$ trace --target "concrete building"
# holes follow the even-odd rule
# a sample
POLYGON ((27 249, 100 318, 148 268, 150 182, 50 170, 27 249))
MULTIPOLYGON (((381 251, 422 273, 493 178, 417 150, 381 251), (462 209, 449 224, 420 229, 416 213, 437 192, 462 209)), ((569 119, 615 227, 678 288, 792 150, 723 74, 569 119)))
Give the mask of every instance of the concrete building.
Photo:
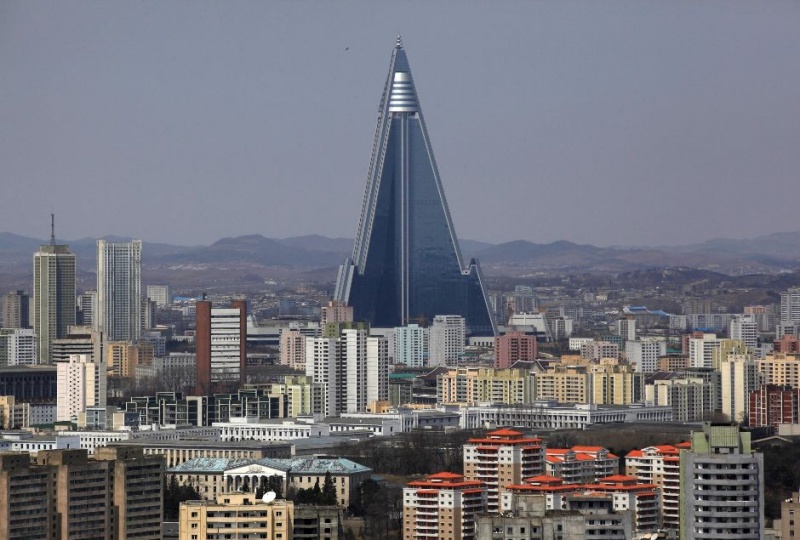
POLYGON ((34 365, 39 363, 37 348, 37 339, 32 329, 26 328, 5 329, 0 329, 0 366, 34 365))
POLYGON ((171 304, 172 298, 170 288, 168 285, 146 285, 146 297, 155 302, 158 308, 165 308, 171 304))
POLYGON ((126 378, 136 378, 136 369, 140 366, 153 366, 154 350, 152 344, 145 341, 133 342, 120 341, 106 343, 106 362, 109 377, 126 378))
POLYGON ((42 245, 38 252, 34 254, 34 265, 33 304, 31 308, 34 332, 38 339, 38 351, 41 363, 52 363, 51 344, 54 339, 66 337, 69 326, 74 325, 76 321, 76 293, 75 288, 76 258, 67 245, 56 245, 53 233, 50 245, 42 245))
POLYGON ((294 502, 279 499, 268 502, 256 497, 254 493, 234 493, 220 493, 214 501, 205 500, 195 501, 188 501, 181 503, 179 511, 179 540, 216 540, 222 538, 257 538, 271 540, 288 540, 292 538, 294 515, 294 502))
POLYGON ((337 301, 333 301, 329 301, 327 305, 321 308, 321 326, 324 328, 327 324, 334 324, 354 322, 353 307, 343 302, 337 301))
POLYGON ((97 315, 94 328, 101 331, 109 341, 134 341, 138 339, 143 327, 141 277, 141 256, 142 242, 138 240, 116 243, 100 239, 97 243, 97 315))
POLYGON ((757 323, 754 316, 744 315, 734 317, 729 321, 728 332, 729 338, 733 340, 738 340, 744 342, 746 346, 752 349, 756 349, 758 345, 760 335, 757 323))
POLYGON ((639 483, 656 485, 660 489, 661 513, 661 523, 664 528, 677 530, 680 524, 680 505, 681 493, 680 470, 680 449, 691 449, 691 442, 686 442, 675 445, 660 445, 632 450, 625 456, 625 475, 635 477, 639 483))
POLYGON ((606 341, 592 341, 581 345, 581 357, 590 361, 597 362, 604 358, 610 358, 619 359, 619 345, 606 341))
POLYGON ((800 388, 800 356, 796 355, 781 353, 776 353, 767 355, 763 358, 755 360, 759 372, 763 377, 763 383, 781 386, 789 386, 795 388, 800 388))
POLYGON ((436 315, 430 328, 430 347, 429 366, 440 366, 457 367, 460 360, 464 355, 466 335, 465 319, 457 315, 436 315))
POLYGON ((651 373, 657 371, 659 358, 663 357, 666 353, 666 341, 654 339, 650 339, 630 340, 625 343, 625 351, 627 362, 635 367, 635 371, 643 373, 651 373))
POLYGON ((38 467, 31 464, 30 456, 26 453, 0 453, 0 537, 9 540, 55 540, 61 537, 55 506, 57 487, 55 469, 48 467, 38 467))
POLYGON ((653 384, 645 385, 645 398, 647 402, 655 405, 673 407, 673 421, 691 422, 709 420, 716 410, 717 396, 717 387, 700 377, 681 377, 683 378, 654 380, 653 384))
POLYGON ((98 313, 97 294, 97 290, 88 290, 77 297, 77 302, 78 316, 76 322, 78 325, 91 327, 94 328, 99 326, 97 318, 98 313))
POLYGON ((745 423, 749 417, 749 394, 760 387, 764 381, 764 377, 759 373, 757 364, 749 354, 742 355, 730 355, 720 365, 719 369, 721 376, 722 413, 732 422, 745 423))
POLYGON ((306 365, 305 336, 297 329, 286 329, 281 332, 280 341, 280 364, 288 366, 294 369, 305 371, 306 365))
POLYGON ((744 540, 759 540, 764 538, 764 468, 763 455, 752 450, 750 443, 750 433, 739 431, 738 427, 727 425, 706 425, 703 430, 692 433, 691 450, 681 450, 680 459, 681 476, 680 539, 685 540, 708 538, 734 538, 744 540))
POLYGON ((403 364, 409 367, 423 367, 428 365, 429 355, 429 329, 422 327, 417 324, 411 324, 394 328, 393 360, 395 364, 403 364))
POLYGON ((791 498, 782 501, 781 506, 781 510, 780 529, 781 533, 778 538, 787 539, 800 537, 800 519, 797 518, 800 516, 800 493, 793 492, 791 498))
POLYGON ((521 432, 508 429, 501 429, 486 433, 485 437, 469 439, 463 446, 464 460, 464 479, 482 482, 486 488, 486 509, 490 512, 497 512, 500 504, 500 496, 506 485, 521 483, 524 478, 543 474, 545 470, 545 449, 541 439, 537 437, 525 437, 521 432))
POLYGON ((615 324, 615 329, 616 335, 620 336, 623 341, 634 341, 637 339, 636 326, 636 319, 632 316, 628 316, 617 320, 615 324))
POLYGON ((57 421, 75 421, 80 413, 88 407, 105 407, 107 391, 107 372, 106 363, 93 363, 88 355, 76 355, 70 357, 68 361, 59 362, 56 367, 57 371, 57 421))
POLYGON ((527 335, 521 332, 513 331, 500 336, 495 336, 495 368, 505 369, 510 367, 516 362, 520 360, 535 360, 537 356, 537 344, 536 337, 531 335, 527 335))
POLYGON ((773 342, 773 351, 776 353, 791 354, 800 355, 800 340, 796 335, 786 334, 782 338, 778 339, 773 342))
POLYGON ((2 317, 2 328, 7 329, 11 329, 30 328, 30 297, 22 290, 11 291, 3 295, 0 305, 0 313, 2 317))
POLYGON ((509 404, 525 404, 533 401, 535 394, 535 381, 534 376, 530 371, 522 369, 467 368, 450 369, 437 377, 437 402, 441 404, 447 403, 472 404, 480 402, 487 402, 509 404))
POLYGON ((469 479, 454 473, 442 472, 428 475, 424 480, 410 482, 403 490, 403 540, 416 540, 422 538, 428 538, 460 540, 473 540, 477 538, 476 518, 487 510, 487 491, 483 482, 469 479))
POLYGON ((246 316, 247 306, 245 300, 233 300, 230 308, 213 308, 210 301, 204 300, 195 302, 196 316, 196 337, 197 383, 196 392, 200 395, 207 395, 227 385, 236 386, 246 382, 246 347, 247 335, 246 316))
POLYGON ((89 355, 93 362, 102 362, 106 359, 103 353, 103 337, 102 333, 88 326, 70 326, 65 337, 53 340, 51 346, 51 356, 53 363, 68 360, 70 356, 77 355, 89 355))
POLYGON ((788 386, 779 386, 771 384, 763 384, 757 389, 749 392, 748 426, 752 428, 765 427, 778 428, 779 424, 800 424, 800 388, 788 386))
POLYGON ((691 367, 700 368, 712 368, 719 367, 714 365, 713 356, 714 350, 719 348, 723 340, 717 337, 716 334, 706 333, 699 337, 693 337, 688 340, 688 346, 689 362, 691 367))
POLYGON ((603 447, 591 446, 574 446, 570 448, 546 448, 545 474, 553 477, 562 479, 566 484, 587 484, 594 483, 605 477, 619 474, 619 458, 603 447))
POLYGON ((800 287, 792 287, 780 294, 781 299, 780 304, 780 319, 781 323, 792 324, 800 324, 800 287))

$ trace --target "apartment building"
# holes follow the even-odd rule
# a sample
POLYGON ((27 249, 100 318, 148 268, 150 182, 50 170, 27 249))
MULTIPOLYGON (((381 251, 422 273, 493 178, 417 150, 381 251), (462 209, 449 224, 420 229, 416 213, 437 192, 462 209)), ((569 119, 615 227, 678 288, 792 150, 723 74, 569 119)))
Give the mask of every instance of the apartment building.
POLYGON ((487 510, 487 493, 485 485, 480 481, 467 479, 462 475, 446 472, 428 475, 424 480, 410 482, 403 490, 403 540, 433 539, 444 540, 473 540, 477 538, 476 529, 476 517, 487 510))
POLYGON ((663 528, 678 528, 680 520, 680 450, 690 448, 692 443, 686 442, 675 445, 660 445, 631 450, 625 457, 625 475, 635 477, 638 482, 645 484, 653 484, 659 487, 661 494, 661 516, 663 528))
POLYGON ((525 478, 543 474, 545 469, 545 446, 539 437, 526 437, 521 432, 509 429, 500 429, 487 433, 484 437, 470 439, 463 445, 464 465, 464 476, 467 480, 484 482, 487 494, 487 511, 498 512, 500 495, 508 484, 518 484, 525 478))
POLYGON ((619 458, 605 448, 596 446, 574 446, 568 449, 546 448, 546 474, 553 477, 560 478, 566 483, 573 484, 584 484, 593 483, 602 478, 619 474, 619 458))
POLYGON ((181 503, 179 511, 179 540, 212 540, 230 538, 257 538, 271 540, 288 540, 292 538, 294 515, 294 503, 286 500, 273 500, 266 503, 267 499, 258 498, 252 493, 222 493, 214 500, 188 501, 181 503))
POLYGON ((518 369, 472 368, 459 368, 450 370, 437 376, 437 403, 450 403, 473 404, 479 402, 486 402, 510 404, 521 404, 530 403, 535 396, 534 375, 528 370, 518 369))

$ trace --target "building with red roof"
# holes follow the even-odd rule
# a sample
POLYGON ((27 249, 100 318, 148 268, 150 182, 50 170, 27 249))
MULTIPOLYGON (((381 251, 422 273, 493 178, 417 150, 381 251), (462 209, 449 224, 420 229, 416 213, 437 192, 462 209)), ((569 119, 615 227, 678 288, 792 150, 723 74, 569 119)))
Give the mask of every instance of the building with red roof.
POLYGON ((521 432, 509 429, 499 429, 488 433, 482 438, 470 439, 463 447, 465 479, 485 482, 487 491, 487 511, 498 512, 500 494, 507 485, 520 484, 524 478, 544 474, 545 449, 542 439, 535 437, 525 437, 521 432))
POLYGON ((447 472, 428 475, 425 479, 408 483, 403 490, 403 540, 430 540, 434 539, 449 540, 474 540, 476 536, 476 517, 486 511, 486 487, 482 482, 466 480, 463 475, 447 472))
POLYGON ((596 446, 574 446, 569 449, 562 449, 546 448, 546 474, 563 479, 568 483, 592 483, 601 478, 619 473, 619 458, 605 448, 596 446))
POLYGON ((669 528, 678 528, 680 519, 680 449, 691 449, 691 442, 684 442, 674 445, 658 445, 630 451, 625 458, 625 474, 636 478, 639 483, 654 484, 660 488, 661 494, 661 517, 663 526, 669 528))

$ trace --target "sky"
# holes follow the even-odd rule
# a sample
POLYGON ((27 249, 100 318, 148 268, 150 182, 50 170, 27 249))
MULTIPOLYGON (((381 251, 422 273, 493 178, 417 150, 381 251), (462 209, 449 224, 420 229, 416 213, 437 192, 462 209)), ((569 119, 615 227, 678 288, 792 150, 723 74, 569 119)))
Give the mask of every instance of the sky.
POLYGON ((0 1, 0 230, 47 239, 50 213, 55 212, 59 239, 119 235, 183 245, 209 244, 223 237, 256 234, 278 238, 311 234, 353 238, 358 224, 380 98, 396 36, 402 35, 458 237, 496 243, 518 239, 542 243, 563 240, 605 246, 677 245, 719 237, 746 238, 800 228, 800 2, 697 1, 317 2, 295 1, 0 1))

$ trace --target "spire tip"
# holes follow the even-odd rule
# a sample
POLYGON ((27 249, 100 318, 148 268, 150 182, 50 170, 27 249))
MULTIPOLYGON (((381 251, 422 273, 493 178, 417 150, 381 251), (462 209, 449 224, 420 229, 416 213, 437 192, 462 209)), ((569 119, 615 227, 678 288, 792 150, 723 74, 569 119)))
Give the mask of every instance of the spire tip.
POLYGON ((403 48, 402 36, 398 35, 396 41, 396 48, 403 48))

